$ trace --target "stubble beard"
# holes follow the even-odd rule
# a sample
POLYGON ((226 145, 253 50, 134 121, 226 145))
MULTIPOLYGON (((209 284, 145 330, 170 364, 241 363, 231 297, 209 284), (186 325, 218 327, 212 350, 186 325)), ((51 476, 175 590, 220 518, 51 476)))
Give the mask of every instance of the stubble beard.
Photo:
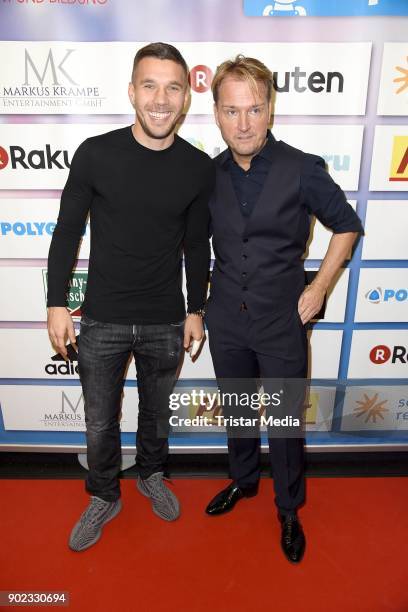
POLYGON ((250 145, 246 146, 245 143, 240 143, 236 141, 232 143, 233 146, 230 145, 231 150, 241 157, 246 158, 251 158, 257 155, 264 146, 266 142, 266 138, 261 144, 257 146, 255 142, 250 145))
POLYGON ((175 117, 172 123, 167 127, 163 126, 164 132, 153 132, 149 127, 141 114, 136 111, 137 120, 145 133, 149 138, 160 140, 165 139, 173 133, 174 133, 179 119, 181 115, 181 113, 175 117))

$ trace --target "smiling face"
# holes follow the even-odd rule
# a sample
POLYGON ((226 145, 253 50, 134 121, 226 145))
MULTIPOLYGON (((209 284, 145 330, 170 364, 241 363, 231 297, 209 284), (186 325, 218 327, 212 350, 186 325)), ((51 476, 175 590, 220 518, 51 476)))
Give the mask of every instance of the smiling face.
POLYGON ((251 160, 264 146, 273 103, 268 100, 265 84, 258 82, 256 90, 247 80, 238 80, 232 76, 228 76, 219 84, 218 98, 214 108, 216 122, 226 143, 230 148, 236 162, 245 169, 249 168, 251 160))
POLYGON ((145 57, 139 61, 134 72, 132 83, 129 84, 129 97, 136 114, 136 122, 133 128, 134 137, 144 146, 154 149, 163 149, 171 145, 174 139, 174 131, 188 98, 188 89, 187 76, 182 66, 174 61, 166 59, 162 60, 155 57, 145 57))

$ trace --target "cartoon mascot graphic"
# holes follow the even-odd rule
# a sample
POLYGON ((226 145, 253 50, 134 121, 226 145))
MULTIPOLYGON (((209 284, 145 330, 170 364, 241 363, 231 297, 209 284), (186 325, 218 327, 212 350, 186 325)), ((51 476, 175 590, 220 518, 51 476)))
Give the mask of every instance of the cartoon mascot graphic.
POLYGON ((306 16, 306 11, 304 7, 300 6, 294 6, 297 4, 296 0, 294 2, 291 0, 279 0, 265 6, 263 12, 263 16, 285 15, 286 16, 293 15, 302 16, 306 16))

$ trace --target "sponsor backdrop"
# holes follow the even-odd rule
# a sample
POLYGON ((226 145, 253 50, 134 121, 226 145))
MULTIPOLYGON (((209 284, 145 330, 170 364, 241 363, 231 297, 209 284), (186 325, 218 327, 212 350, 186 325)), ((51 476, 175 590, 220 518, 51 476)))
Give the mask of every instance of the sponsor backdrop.
MULTIPOLYGON (((329 172, 344 191, 365 225, 365 234, 349 257, 319 317, 309 325, 311 388, 306 405, 307 441, 310 448, 335 448, 343 445, 380 448, 407 443, 408 417, 408 201, 408 2, 404 0, 283 0, 271 2, 264 0, 164 0, 145 3, 123 0, 2 0, 0 7, 0 184, 0 448, 22 446, 80 448, 85 445, 84 407, 74 351, 67 363, 51 348, 46 331, 46 258, 58 214, 59 200, 75 149, 87 137, 131 124, 134 118, 126 94, 134 53, 147 42, 161 40, 177 44, 190 66, 191 106, 178 133, 214 158, 225 146, 212 116, 211 80, 218 63, 241 52, 263 60, 274 73, 276 97, 272 129, 277 138, 324 158, 329 172)), ((186 393, 201 387, 214 393, 216 383, 207 341, 196 364, 186 355, 175 391, 186 393)), ((178 449, 192 448, 206 452, 226 446, 222 428, 184 427, 172 433, 171 444, 178 449)), ((78 327, 86 283, 91 231, 86 225, 69 289, 69 309, 78 327)), ((131 451, 136 439, 138 394, 134 363, 130 363, 125 384, 121 420, 123 446, 131 451)), ((313 278, 327 249, 331 233, 315 221, 304 257, 308 278, 313 278)), ((207 416, 215 422, 219 407, 211 409, 191 402, 179 409, 179 417, 207 416)))

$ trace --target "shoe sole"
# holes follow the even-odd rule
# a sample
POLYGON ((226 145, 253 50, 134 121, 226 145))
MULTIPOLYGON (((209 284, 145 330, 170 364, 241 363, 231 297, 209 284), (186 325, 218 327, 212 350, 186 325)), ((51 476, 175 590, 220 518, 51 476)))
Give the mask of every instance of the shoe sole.
POLYGON ((122 504, 120 500, 119 503, 115 511, 107 518, 106 518, 101 527, 95 536, 93 540, 92 540, 85 546, 81 548, 75 548, 71 547, 70 543, 68 543, 69 548, 74 552, 81 552, 88 549, 96 543, 100 538, 102 534, 103 528, 106 524, 112 520, 118 515, 122 508, 122 504))
POLYGON ((178 515, 174 518, 167 518, 160 514, 155 508, 153 504, 153 501, 148 493, 143 490, 143 486, 138 479, 136 482, 136 486, 139 492, 145 497, 151 500, 152 508, 153 513, 160 518, 168 522, 172 522, 178 519, 180 515, 180 506, 178 510, 178 515))

